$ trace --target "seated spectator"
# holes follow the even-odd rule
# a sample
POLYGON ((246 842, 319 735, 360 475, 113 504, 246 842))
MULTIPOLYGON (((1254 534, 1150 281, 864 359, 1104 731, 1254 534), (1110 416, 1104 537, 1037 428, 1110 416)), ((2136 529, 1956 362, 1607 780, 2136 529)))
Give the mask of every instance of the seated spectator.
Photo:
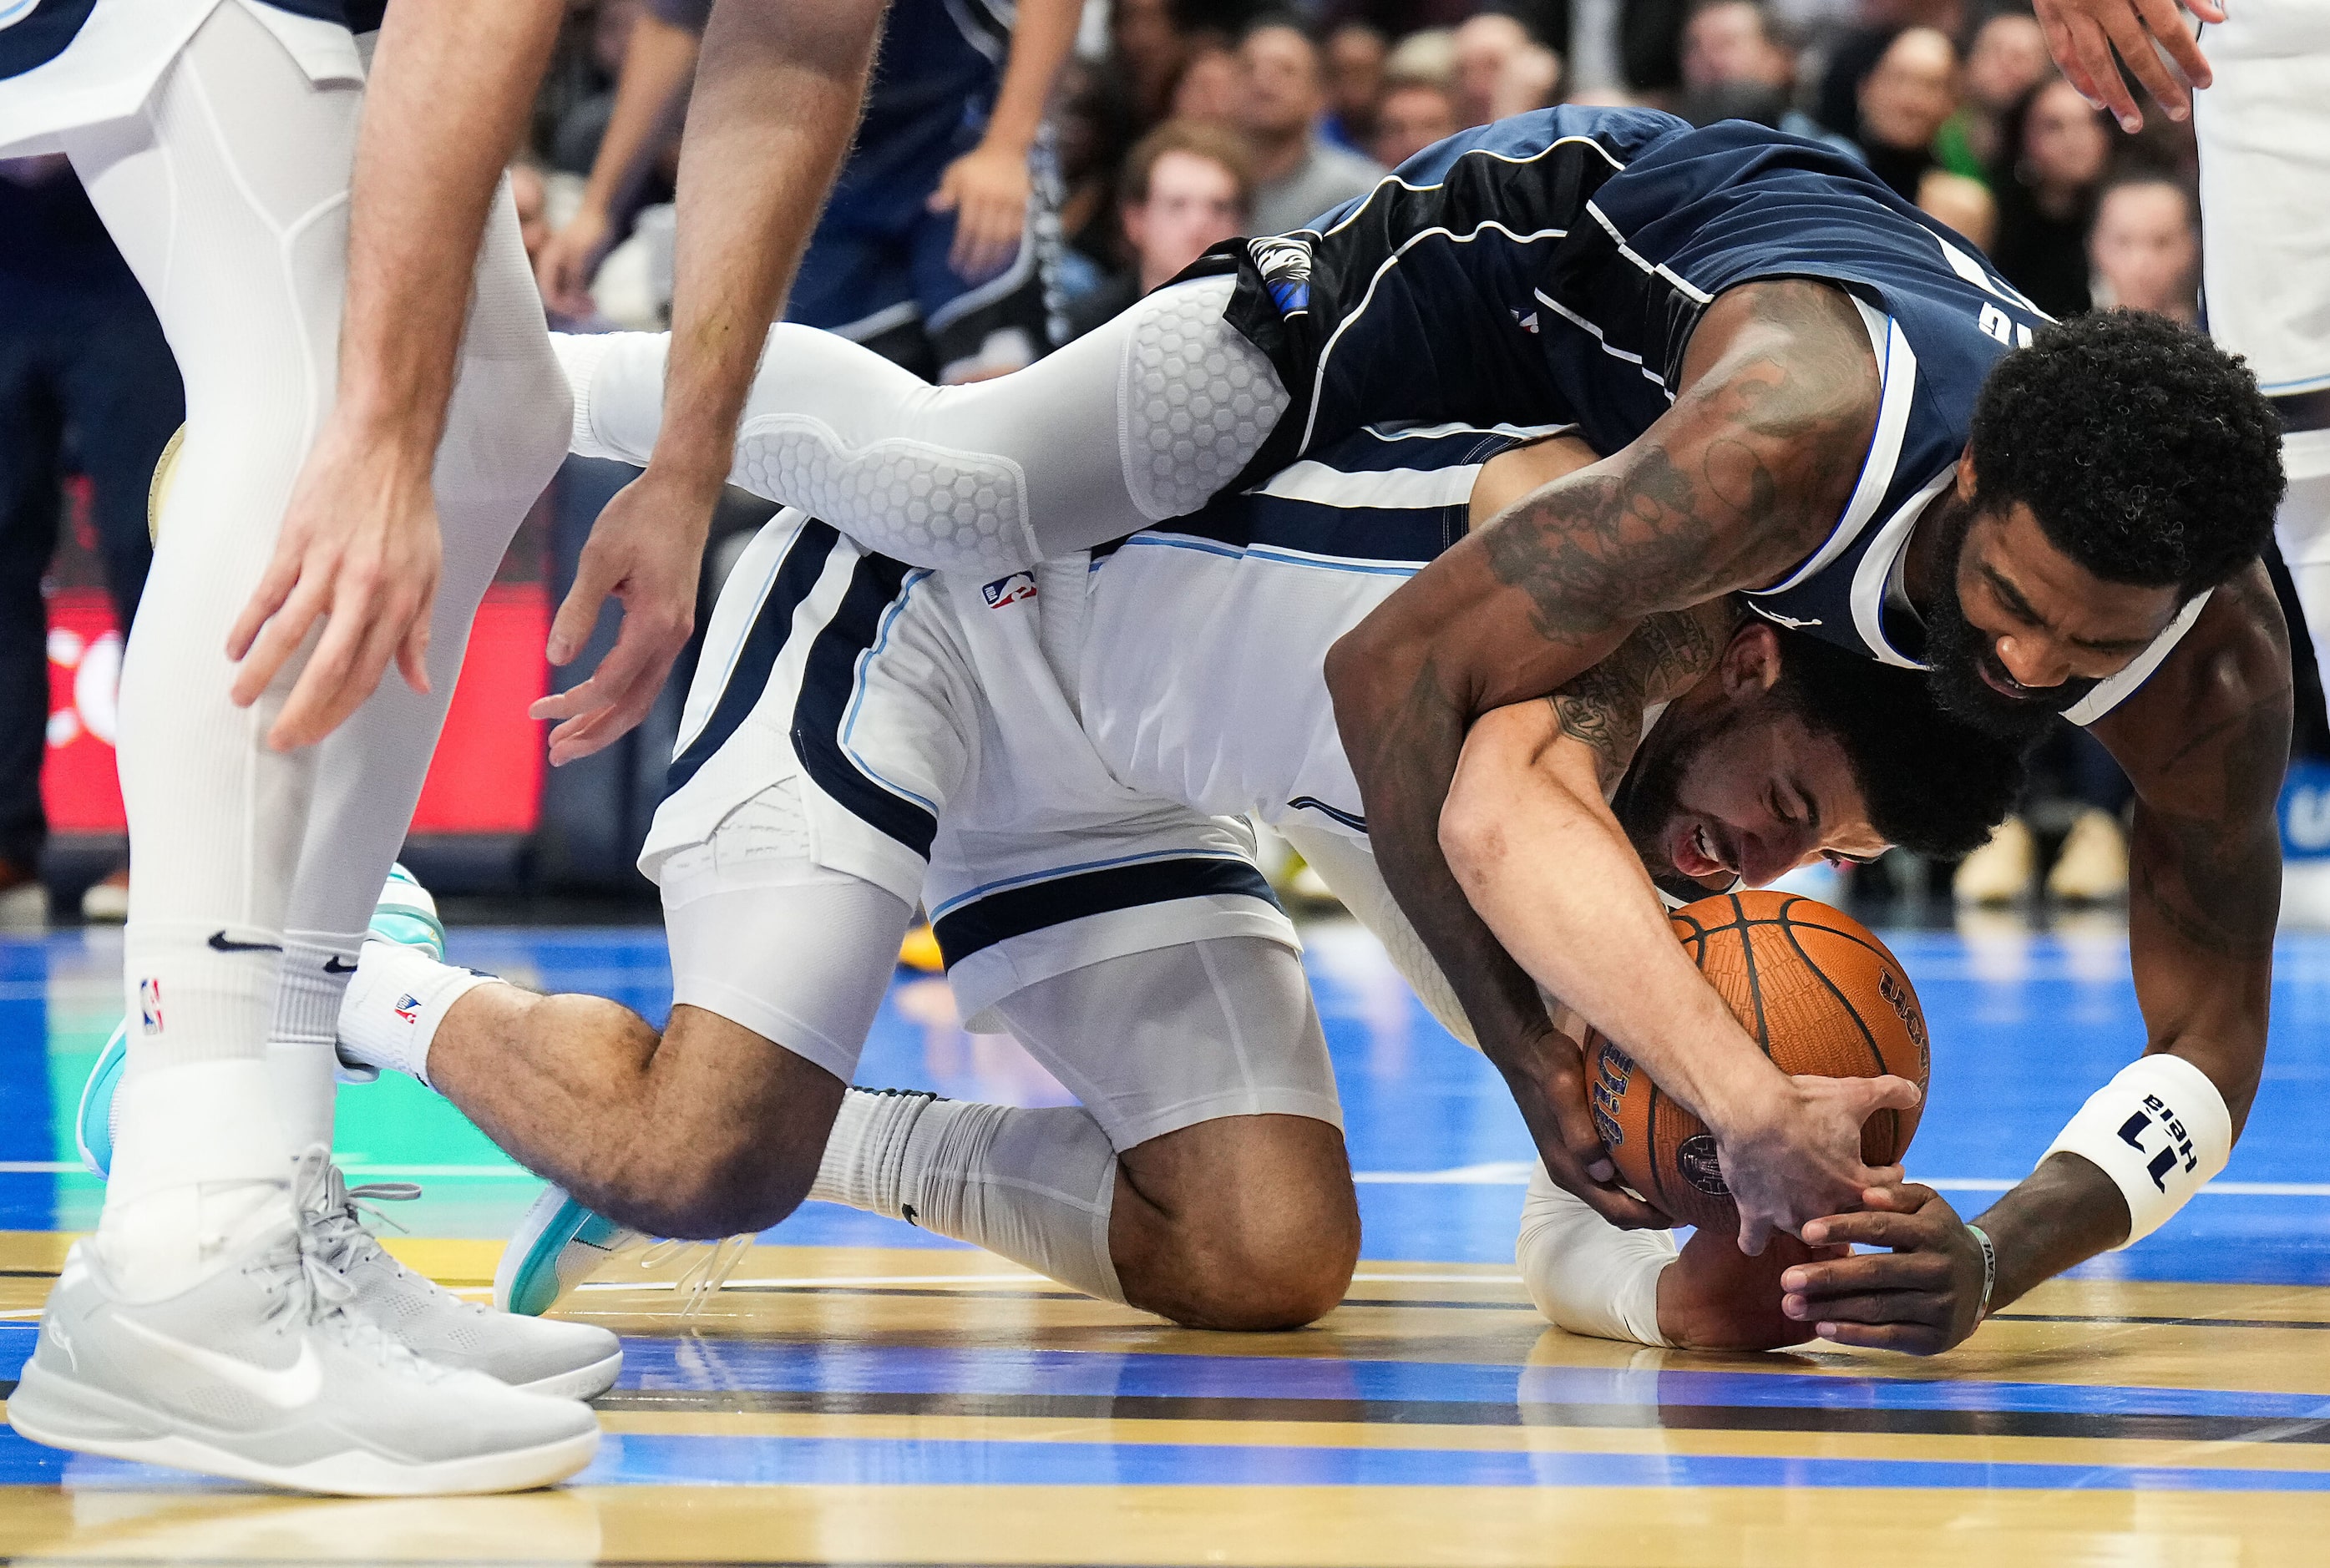
POLYGON ((2188 325, 2196 322, 2200 241, 2198 215, 2193 193, 2178 181, 2159 174, 2142 174, 2114 181, 2098 196, 2088 246, 2096 307, 2151 310, 2188 325))
POLYGON ((1930 28, 1917 27, 1902 30, 1884 50, 1860 85, 1857 95, 1859 129, 1854 137, 1872 172, 1905 199, 1915 202, 1925 174, 1937 166, 1932 148, 1936 136, 1958 106, 1958 72, 1956 51, 1946 35, 1930 28))
POLYGON ((1211 247, 1244 231, 1253 187, 1252 164, 1243 139, 1221 127, 1195 121, 1169 121, 1145 136, 1129 154, 1122 178, 1121 225, 1135 262, 1068 309, 1069 337, 1082 335, 1173 278, 1211 247))
POLYGON ((1791 104, 1797 64, 1793 51, 1781 40, 1763 0, 1698 0, 1685 22, 1681 43, 1681 71, 1684 93, 1677 111, 1698 126, 1728 118, 1743 118, 1848 150, 1853 145, 1826 130, 1791 104))
POLYGON ((1425 29, 1407 34, 1395 44, 1385 62, 1386 81, 1426 81, 1448 92, 1454 104, 1456 52, 1453 30, 1425 29))
POLYGON ((1427 146, 1455 133, 1458 128, 1453 95, 1444 84, 1426 80, 1394 78, 1388 81, 1375 115, 1375 137, 1370 149, 1377 161, 1393 169, 1427 146))
POLYGON ((1207 34, 1194 41, 1175 81, 1169 101, 1171 119, 1231 126, 1237 122, 1244 87, 1243 71, 1237 52, 1217 35, 1207 34))
POLYGON ((1460 129, 1483 124, 1498 118, 1496 110, 1500 91, 1514 61, 1532 48, 1540 47, 1520 20, 1503 12, 1489 11, 1474 15, 1454 31, 1454 95, 1460 129))
POLYGON ((2112 148, 2110 124, 2104 112, 2089 107, 2070 82, 2055 77, 2029 93, 2010 112, 2002 128, 2002 151, 1991 180, 2000 208, 1999 231, 1990 253, 2001 274, 2042 309, 2059 317, 2079 314, 2091 306, 2087 241, 2097 195, 2108 168, 2112 148))
POLYGON ((1166 117, 1170 96, 1184 66, 1187 47, 1173 0, 1113 0, 1110 17, 1113 75, 1128 89, 1137 125, 1149 126, 1166 117))
POLYGON ((1300 24, 1291 19, 1265 18, 1249 28, 1238 50, 1242 72, 1239 121, 1252 148, 1255 176, 1251 204, 1251 231, 1264 235, 1292 231, 1345 201, 1372 188, 1387 171, 1371 160, 1326 145, 1318 131, 1326 109, 1323 60, 1318 45, 1300 24))
POLYGON ((1329 142, 1351 152, 1365 153, 1373 139, 1377 106, 1383 94, 1388 43, 1381 31, 1364 22, 1345 22, 1330 34, 1326 47, 1331 111, 1321 131, 1329 142))
POLYGON ((1988 18, 1976 29, 1967 53, 1965 74, 1965 103, 1943 131, 1937 151, 1946 167, 1987 182, 1991 166, 1998 158, 2002 124, 2016 102, 2055 72, 2042 32, 2034 16, 2025 12, 2003 11, 1988 18))
MULTIPOLYGON (((1492 120, 1549 107, 1561 100, 1563 62, 1561 57, 1550 49, 1534 43, 1509 60, 1490 99, 1492 120)), ((1615 103, 1632 101, 1622 92, 1606 100, 1615 103)))

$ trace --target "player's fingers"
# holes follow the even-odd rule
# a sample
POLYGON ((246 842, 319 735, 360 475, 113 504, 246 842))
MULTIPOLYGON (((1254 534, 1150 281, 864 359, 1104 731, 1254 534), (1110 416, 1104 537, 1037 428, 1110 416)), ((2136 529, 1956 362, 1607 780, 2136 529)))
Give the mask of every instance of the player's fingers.
POLYGON ((2141 116, 2125 83, 2105 33, 2093 21, 2080 16, 2070 24, 2077 50, 2094 96, 2092 99, 2113 114, 2125 130, 2141 128, 2141 116))
MULTIPOLYGON (((2183 118, 2189 111, 2189 99, 2183 85, 2165 66, 2150 33, 2129 11, 2112 12, 2105 26, 2130 71, 2174 118, 2183 118)), ((2141 114, 2121 116, 2122 128, 2132 134, 2141 128, 2141 114)))
POLYGON ((264 625, 282 609, 302 577, 302 552, 288 539, 280 541, 260 581, 230 629, 226 649, 230 660, 242 661, 247 655, 264 625))
POLYGON ((1909 1183, 1897 1178, 1892 1181, 1870 1186, 1862 1194, 1863 1204, 1870 1209, 1889 1210, 1896 1213, 1912 1214, 1940 1199, 1940 1195, 1932 1187, 1920 1184, 1909 1183))
POLYGON ((1865 1108, 1863 1117, 1880 1109, 1907 1110, 1915 1108, 1924 1097, 1917 1084, 1898 1075, 1884 1074, 1869 1079, 1844 1081, 1863 1085, 1861 1095, 1865 1108))
POLYGON ((649 685, 629 700, 577 722, 563 741, 554 734, 550 758, 554 765, 561 765, 599 751, 630 732, 648 716, 659 692, 659 685, 649 685))
POLYGON ((1909 1324, 1939 1327, 1946 1323, 1949 1314, 1948 1303, 1924 1292, 1890 1291, 1812 1302, 1793 1296, 1783 1298, 1783 1315, 1800 1321, 1815 1319, 1827 1323, 1849 1323, 1863 1325, 1909 1324))
POLYGON ((593 681, 587 680, 564 691, 548 694, 535 701, 528 708, 528 717, 539 721, 567 721, 595 713, 611 704, 612 699, 593 681))
POLYGON ((236 705, 247 707, 264 693, 306 641, 317 620, 323 616, 327 600, 324 590, 304 579, 276 613, 269 619, 240 663, 229 694, 236 705))
POLYGON ((2040 17, 2049 51, 2066 80, 2091 106, 2100 102, 2093 84, 2089 80, 2074 35, 2064 18, 2057 14, 2051 6, 2041 5, 2040 17))
POLYGON ((1891 1252, 1860 1254, 1791 1265, 1781 1273, 1781 1289, 1790 1294, 1822 1299, 1885 1290, 1938 1290, 1946 1287, 1954 1271, 1949 1255, 1937 1252, 1891 1252))
POLYGON ((1809 1244, 1832 1245, 1849 1243, 1870 1246, 1914 1246, 1930 1239, 1934 1226, 1916 1214, 1875 1211, 1862 1211, 1845 1214, 1827 1216, 1807 1223, 1805 1239, 1809 1244))
POLYGON ((933 212, 946 212, 954 210, 961 198, 959 165, 951 165, 943 172, 941 181, 926 200, 926 210, 933 212))
POLYGON ((2186 8, 2201 20, 2212 24, 2222 24, 2227 18, 2228 13, 2221 0, 2183 0, 2186 8))
POLYGON ((2196 88, 2206 88, 2212 80, 2211 68, 2194 36, 2179 15, 2173 0, 2136 0, 2145 24, 2190 84, 2196 88))
POLYGON ((398 644, 395 657, 399 670, 409 686, 418 694, 428 694, 431 689, 427 656, 431 638, 431 617, 425 611, 416 616, 398 644))
POLYGON ((1674 1223, 1672 1218, 1647 1203, 1615 1187, 1592 1183, 1574 1191, 1576 1195, 1605 1220, 1622 1229, 1672 1229, 1674 1223))
POLYGON ((1918 1355, 1933 1355, 1946 1347, 1942 1332, 1929 1326, 1901 1324, 1868 1325, 1822 1321, 1815 1328, 1821 1337, 1835 1343, 1918 1355))
POLYGON ((602 562, 603 552, 594 552, 587 543, 578 562, 575 580, 555 615, 545 647, 545 656, 550 664, 562 666, 573 661, 594 630, 609 593, 617 581, 613 571, 602 562))
POLYGON ((1742 1208, 1738 1241, 1740 1252, 1750 1257, 1761 1255, 1770 1239, 1775 1228, 1770 1218, 1760 1214, 1752 1215, 1742 1208))
POLYGON ((361 677, 367 644, 376 630, 377 615, 374 606, 355 600, 345 607, 337 606, 326 619, 324 632, 270 729, 267 742, 277 751, 289 751, 327 734, 335 715, 355 705, 344 698, 345 692, 361 677))

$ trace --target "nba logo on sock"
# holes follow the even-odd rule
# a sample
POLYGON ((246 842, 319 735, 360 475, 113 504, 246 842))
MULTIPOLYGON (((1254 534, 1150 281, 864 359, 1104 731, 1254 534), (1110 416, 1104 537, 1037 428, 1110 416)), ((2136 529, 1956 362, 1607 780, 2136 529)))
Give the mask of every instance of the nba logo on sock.
POLYGON ((164 1031, 159 979, 147 978, 141 979, 139 985, 139 996, 143 1033, 149 1035, 157 1034, 164 1031))
POLYGON ((401 997, 394 1009, 396 1015, 409 1025, 417 1023, 417 1015, 420 1006, 419 999, 414 995, 407 994, 401 997))

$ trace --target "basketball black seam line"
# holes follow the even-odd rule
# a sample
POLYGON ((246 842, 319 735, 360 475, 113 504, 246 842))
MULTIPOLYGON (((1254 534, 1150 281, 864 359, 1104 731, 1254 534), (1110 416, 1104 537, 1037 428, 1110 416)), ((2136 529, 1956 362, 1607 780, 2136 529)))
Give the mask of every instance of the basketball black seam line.
POLYGON ((1768 1024, 1766 1017, 1758 972, 1749 928, 1751 923, 1737 893, 1727 894, 1737 917, 1732 924, 1738 930, 1743 965, 1745 968, 1754 1013, 1757 1042, 1768 1062, 1772 1053, 1768 1024))
MULTIPOLYGON (((1786 918, 1785 904, 1776 921, 1807 969, 1830 991, 1861 1031, 1878 1075, 1889 1075, 1890 1071, 1874 1040, 1873 1032, 1854 1006, 1828 975, 1813 961, 1795 934, 1795 923, 1786 918)), ((1897 1157, 1907 1155, 1899 1112, 1888 1109, 1886 1113, 1891 1118, 1897 1157)), ((1832 928, 1807 924, 1807 929, 1828 930, 1834 934, 1832 928)), ((1898 961, 1891 967, 1899 970, 1898 961)), ((1869 944, 1858 943, 1866 949, 1869 944)))

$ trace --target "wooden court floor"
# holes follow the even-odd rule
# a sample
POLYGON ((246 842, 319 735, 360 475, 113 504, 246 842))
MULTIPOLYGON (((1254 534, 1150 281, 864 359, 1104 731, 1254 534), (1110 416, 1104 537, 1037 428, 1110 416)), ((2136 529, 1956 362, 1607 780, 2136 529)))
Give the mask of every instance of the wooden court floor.
MULTIPOLYGON (((1367 1250, 1346 1304, 1312 1329, 1258 1337, 1191 1332, 1078 1298, 993 1259, 902 1225, 813 1204, 762 1240, 726 1289, 687 1312, 676 1262, 615 1261, 572 1306, 626 1336, 625 1374, 599 1407, 606 1435, 597 1463, 567 1488, 515 1497, 378 1502, 299 1498, 45 1450, 0 1430, 0 1556, 19 1563, 1501 1564, 2180 1568, 2330 1563, 2330 1184, 2320 1180, 2319 1108, 2330 1088, 2330 939, 2293 939, 2278 956, 2266 1087, 2231 1167, 2164 1231, 2019 1302, 1951 1355, 1924 1362, 1837 1350, 1719 1357, 1625 1347, 1550 1330, 1530 1307, 1509 1262, 1528 1144, 1494 1072, 1432 1026, 1363 934, 1325 926, 1305 933, 1359 1190, 1367 1250)), ((2142 1035, 2118 930, 1891 932, 1934 1026, 1934 1089, 1910 1164, 1971 1214, 2015 1177, 2142 1035)), ((118 935, 71 932, 0 945, 0 1393, 11 1387, 69 1236, 91 1223, 101 1190, 73 1156, 72 1107, 97 1047, 119 1015, 118 935)), ((417 1177, 429 1195, 393 1214, 422 1240, 383 1233, 407 1261, 456 1288, 483 1293, 501 1242, 536 1185, 425 1090, 396 1079, 343 1093, 337 1143, 352 1180, 417 1177)), ((900 977, 857 1076, 973 1098, 1049 1104, 1066 1097, 1010 1041, 963 1033, 941 980, 900 977)), ((457 930, 454 958, 543 987, 616 996, 652 1017, 669 1005, 657 931, 457 930)))
MULTIPOLYGON (((2255 1286, 2060 1281, 2015 1308, 1949 1359, 1924 1364, 1833 1351, 1735 1357, 1643 1350, 1569 1337, 1542 1325, 1509 1269, 1366 1262, 1345 1306, 1311 1330, 1259 1337, 1188 1331, 1077 1298, 977 1253, 865 1248, 756 1248, 731 1287, 685 1318, 665 1269, 598 1281, 578 1311, 627 1337, 626 1374, 599 1407, 607 1435, 600 1459, 569 1488, 514 1497, 384 1502, 302 1499, 0 1440, 0 1549, 15 1563, 345 1562, 1400 1564, 2320 1563, 2330 1553, 2330 1289, 2255 1286)), ((1 1344, 20 1362, 62 1237, 0 1235, 1 1344)), ((457 1288, 481 1289, 495 1254, 491 1242, 399 1242, 400 1252, 457 1288)))

